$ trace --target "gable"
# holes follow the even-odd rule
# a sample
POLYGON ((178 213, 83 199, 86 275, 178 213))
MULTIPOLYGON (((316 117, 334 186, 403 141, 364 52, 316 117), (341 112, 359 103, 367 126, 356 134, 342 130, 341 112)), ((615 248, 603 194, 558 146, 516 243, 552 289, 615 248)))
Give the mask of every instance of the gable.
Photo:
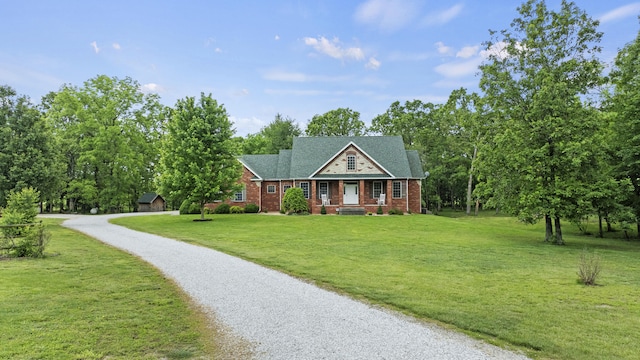
POLYGON ((344 175, 351 176, 356 174, 359 175, 381 175, 388 176, 387 172, 383 169, 358 148, 351 144, 343 151, 339 153, 326 165, 313 175, 323 176, 334 175, 344 175), (348 168, 348 157, 355 157, 355 169, 352 170, 348 168))

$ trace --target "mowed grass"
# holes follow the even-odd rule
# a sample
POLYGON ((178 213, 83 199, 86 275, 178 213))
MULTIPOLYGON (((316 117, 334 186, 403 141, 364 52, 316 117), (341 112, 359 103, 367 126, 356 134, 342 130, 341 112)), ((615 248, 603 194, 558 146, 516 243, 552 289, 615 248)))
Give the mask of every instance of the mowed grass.
POLYGON ((0 261, 0 359, 176 359, 209 358, 208 354, 214 352, 214 346, 207 338, 207 319, 201 311, 189 304, 189 300, 172 282, 167 280, 153 267, 130 255, 58 225, 61 220, 45 220, 52 235, 46 259, 13 259, 0 261))
POLYGON ((133 228, 217 249, 315 282, 323 286, 401 311, 421 319, 438 322, 499 345, 524 351, 529 356, 542 359, 638 359, 640 347, 640 243, 581 236, 566 223, 564 227, 566 246, 554 246, 543 242, 543 225, 529 226, 507 217, 468 217, 454 218, 439 216, 287 216, 247 215, 210 215, 214 220, 210 222, 192 222, 193 216, 159 216, 120 218, 113 222, 133 228), (589 287, 579 284, 577 273, 580 253, 585 247, 601 256, 603 269, 597 286, 589 287))

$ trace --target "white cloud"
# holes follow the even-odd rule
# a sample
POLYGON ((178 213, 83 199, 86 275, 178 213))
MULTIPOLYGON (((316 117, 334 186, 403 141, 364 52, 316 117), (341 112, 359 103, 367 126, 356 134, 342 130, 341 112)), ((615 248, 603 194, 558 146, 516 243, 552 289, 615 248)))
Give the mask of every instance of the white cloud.
POLYGON ((233 124, 237 131, 237 135, 242 136, 246 136, 247 134, 251 134, 259 132, 261 128, 267 125, 266 122, 256 117, 243 117, 229 116, 229 119, 233 124))
POLYGON ((638 13, 640 13, 640 2, 636 2, 623 6, 619 7, 608 12, 601 16, 599 19, 601 23, 605 23, 622 19, 627 17, 634 16, 638 16, 638 13))
POLYGON ((305 37, 304 40, 305 44, 314 48, 317 52, 338 59, 345 59, 364 60, 364 54, 363 50, 357 47, 343 48, 340 43, 339 39, 337 37, 332 40, 329 40, 322 36, 318 38, 305 37))
POLYGON ((275 35, 274 39, 277 41, 280 40, 280 36, 279 35, 275 35))
POLYGON ((449 55, 452 51, 452 48, 447 46, 442 42, 436 42, 435 45, 439 54, 445 55, 449 55))
POLYGON ((365 66, 368 69, 376 70, 381 66, 381 62, 376 59, 373 57, 371 57, 365 66))
POLYGON ((113 49, 117 50, 121 50, 121 47, 119 43, 113 43, 112 45, 113 49))
MULTIPOLYGON (((491 45, 490 49, 480 51, 479 54, 482 58, 486 59, 493 55, 500 59, 504 59, 509 56, 507 48, 508 44, 505 42, 501 41, 491 45)), ((523 50, 523 46, 519 44, 516 44, 515 47, 518 50, 523 50)))
POLYGON ((334 76, 312 75, 308 75, 303 73, 295 72, 289 72, 278 69, 273 69, 264 72, 262 77, 266 80, 278 81, 285 82, 339 82, 351 80, 353 78, 350 76, 334 76))
POLYGON ((354 16, 356 20, 361 23, 374 25, 385 31, 393 31, 403 27, 412 21, 418 12, 419 6, 416 1, 400 0, 369 0, 364 3, 359 5, 354 16))
POLYGON ((164 91, 164 88, 161 86, 155 83, 150 83, 146 84, 143 84, 141 87, 141 91, 144 93, 160 93, 164 91))
POLYGON ((436 66, 435 71, 440 74, 446 77, 450 78, 454 78, 461 77, 473 74, 478 71, 478 68, 482 61, 482 58, 478 57, 464 62, 447 63, 436 66))
POLYGON ((477 54, 479 49, 478 45, 474 46, 466 46, 456 53, 456 57, 465 58, 469 58, 477 54))
POLYGON ((250 94, 249 90, 245 88, 239 90, 234 92, 233 95, 238 97, 242 97, 247 96, 250 94))
POLYGON ((464 7, 462 4, 457 4, 445 10, 436 13, 432 13, 423 19, 422 23, 427 26, 434 25, 439 25, 446 24, 460 14, 460 13, 464 7))
POLYGON ((93 49, 96 54, 100 52, 100 48, 98 46, 96 41, 94 41, 89 44, 91 45, 93 49))
POLYGON ((214 51, 217 53, 222 53, 223 52, 222 49, 217 47, 214 51))

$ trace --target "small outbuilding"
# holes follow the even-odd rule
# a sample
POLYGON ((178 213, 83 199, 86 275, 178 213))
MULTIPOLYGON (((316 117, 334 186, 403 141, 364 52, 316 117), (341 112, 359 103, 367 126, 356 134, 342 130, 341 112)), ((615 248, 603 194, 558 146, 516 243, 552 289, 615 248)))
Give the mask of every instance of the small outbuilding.
POLYGON ((142 195, 138 201, 138 212, 151 212, 164 211, 166 207, 166 203, 164 199, 158 194, 154 192, 150 192, 142 195))

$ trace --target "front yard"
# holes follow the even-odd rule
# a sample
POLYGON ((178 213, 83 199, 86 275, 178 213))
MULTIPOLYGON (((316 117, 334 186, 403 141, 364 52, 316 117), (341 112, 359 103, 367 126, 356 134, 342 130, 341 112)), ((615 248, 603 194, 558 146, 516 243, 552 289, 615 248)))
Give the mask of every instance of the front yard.
POLYGON ((508 217, 458 218, 418 215, 404 216, 290 216, 249 215, 212 215, 213 221, 205 223, 192 222, 192 216, 160 216, 121 218, 113 222, 133 228, 217 249, 283 271, 356 298, 389 307, 428 321, 434 321, 502 346, 521 349, 534 358, 585 359, 635 358, 640 352, 640 343, 635 339, 640 330, 640 243, 580 236, 569 225, 565 225, 567 246, 559 247, 542 243, 544 232, 541 225, 531 226, 523 225, 508 217), (602 260, 603 270, 597 286, 587 287, 577 282, 579 256, 585 247, 598 253, 602 260))

